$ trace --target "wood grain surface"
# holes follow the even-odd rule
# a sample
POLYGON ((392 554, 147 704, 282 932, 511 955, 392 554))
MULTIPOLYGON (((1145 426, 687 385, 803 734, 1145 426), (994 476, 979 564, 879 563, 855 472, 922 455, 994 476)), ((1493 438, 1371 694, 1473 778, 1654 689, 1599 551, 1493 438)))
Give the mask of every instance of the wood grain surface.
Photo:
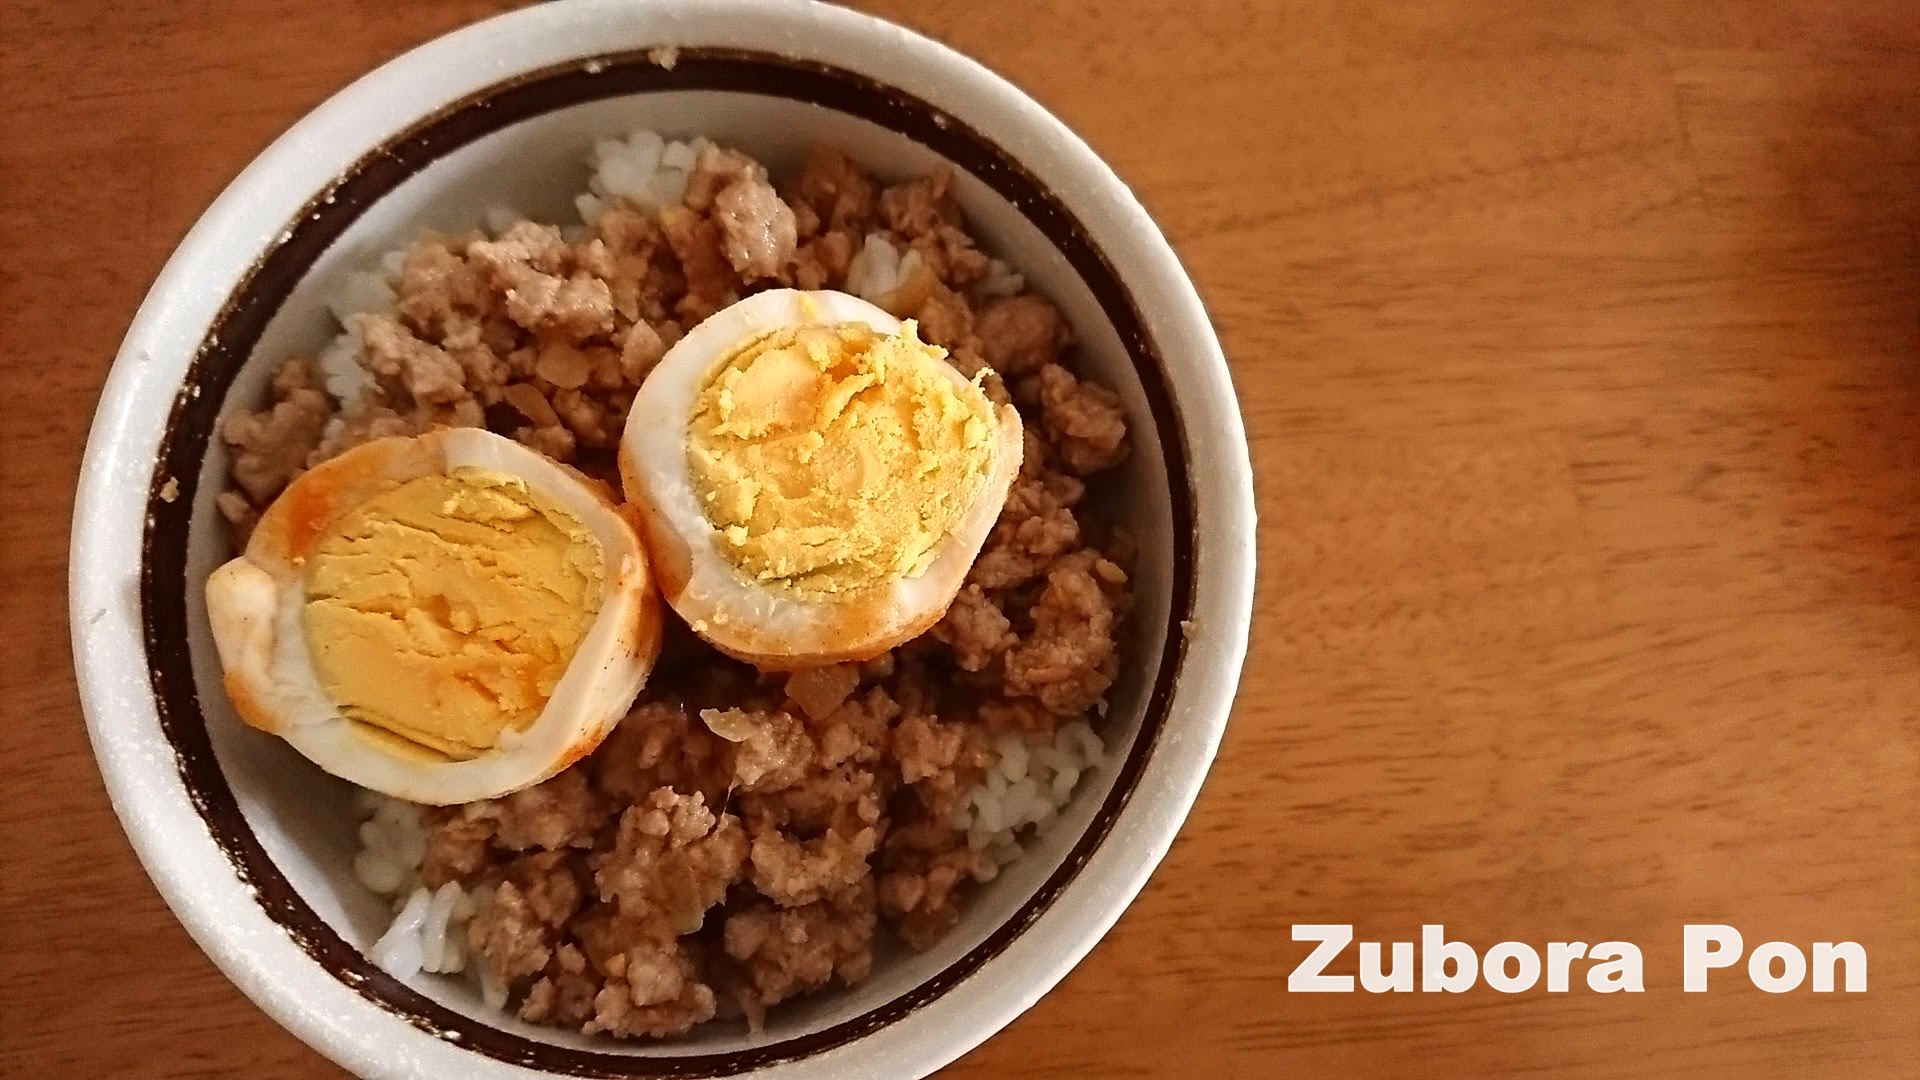
MULTIPOLYGON (((1252 436, 1260 504, 1260 590, 1248 676, 1217 767, 1172 855, 1115 930, 1053 994, 946 1074, 956 1078, 1212 1076, 1914 1077, 1920 1056, 1920 23, 1910 0, 1646 3, 879 0, 864 5, 947 40, 1013 78, 1082 133, 1138 191, 1186 260, 1222 331, 1252 436), (1294 922, 1351 922, 1372 938, 1410 938, 1429 920, 1470 942, 1626 939, 1647 951, 1645 994, 1287 995, 1294 922), (1867 994, 1766 996, 1727 972, 1707 995, 1681 994, 1678 945, 1686 921, 1729 921, 1755 940, 1855 939, 1871 956, 1867 994)), ((331 91, 404 48, 502 6, 495 0, 6 0, 0 7, 0 489, 0 769, 0 1073, 19 1078, 339 1075, 248 1003, 195 949, 144 878, 105 801, 78 713, 64 624, 66 532, 77 462, 99 385, 137 302, 173 245, 219 189, 270 139, 331 91)))

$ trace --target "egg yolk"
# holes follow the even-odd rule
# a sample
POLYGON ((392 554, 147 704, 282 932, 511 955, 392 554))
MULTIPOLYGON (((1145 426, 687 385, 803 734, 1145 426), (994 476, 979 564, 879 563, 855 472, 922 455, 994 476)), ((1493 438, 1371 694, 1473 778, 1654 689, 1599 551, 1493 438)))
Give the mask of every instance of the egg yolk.
POLYGON ((342 515, 318 541, 306 564, 305 636, 320 683, 346 718, 365 725, 375 742, 393 748, 394 737, 458 761, 475 757, 496 745, 506 731, 523 731, 538 718, 598 611, 605 572, 600 546, 581 521, 517 477, 475 468, 410 480, 342 515))
POLYGON ((694 488, 726 554, 743 575, 813 594, 834 594, 920 573, 981 491, 992 465, 994 413, 979 385, 958 382, 945 369, 945 351, 922 342, 911 322, 896 336, 859 324, 789 328, 753 340, 716 365, 699 387, 689 426, 688 464, 694 488))

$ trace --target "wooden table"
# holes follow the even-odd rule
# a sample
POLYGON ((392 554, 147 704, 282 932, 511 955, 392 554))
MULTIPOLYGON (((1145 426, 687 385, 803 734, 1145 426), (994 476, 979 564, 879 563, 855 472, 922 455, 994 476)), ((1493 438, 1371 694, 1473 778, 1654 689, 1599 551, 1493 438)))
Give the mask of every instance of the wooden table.
MULTIPOLYGON (((1230 2, 1073 4, 1017 0, 870 3, 985 60, 1064 116, 1136 187, 1191 267, 1232 357, 1255 454, 1262 521, 1259 611, 1242 699, 1212 778, 1172 855, 1115 931, 1048 999, 949 1072, 954 1077, 1287 1076, 1912 1077, 1920 1049, 1920 29, 1910 0, 1779 3, 1230 2), (1363 939, 1410 939, 1429 921, 1472 943, 1622 938, 1646 950, 1645 994, 1288 995, 1293 923, 1355 923, 1363 939), (1681 993, 1678 944, 1687 921, 1727 921, 1757 940, 1854 939, 1871 955, 1867 994, 1766 996, 1729 971, 1704 996, 1681 993)), ((0 1073, 21 1077, 337 1076, 232 989, 188 941, 142 875, 110 812, 83 736, 68 659, 64 578, 70 491, 96 392, 136 303, 184 228, 259 147, 328 93, 400 49, 501 6, 488 0, 9 0, 0 23, 0 361, 4 366, 0 799, 0 1073)))

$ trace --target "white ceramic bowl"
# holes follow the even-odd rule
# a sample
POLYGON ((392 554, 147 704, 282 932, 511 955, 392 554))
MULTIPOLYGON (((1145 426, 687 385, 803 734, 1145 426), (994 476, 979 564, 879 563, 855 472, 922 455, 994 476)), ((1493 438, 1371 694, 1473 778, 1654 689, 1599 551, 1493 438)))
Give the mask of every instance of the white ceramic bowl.
POLYGON ((1246 444, 1226 366, 1199 299, 1161 235, 1124 185, 1077 137, 1011 85, 947 48, 886 23, 824 3, 570 0, 501 15, 418 48, 337 94, 270 147, 213 204, 170 260, 134 320, 102 396, 82 471, 72 552, 72 630, 83 703, 101 771, 134 848, 174 912, 224 972, 278 1021, 340 1064, 368 1077, 729 1076, 895 1080, 926 1075, 985 1039, 1050 989, 1114 922, 1166 851, 1197 793, 1226 722, 1243 657, 1253 585, 1254 508, 1246 444), (1116 500, 1142 543, 1127 661, 1106 726, 1110 763, 1081 785, 1060 824, 968 905, 964 923, 930 953, 883 956, 866 984, 778 1008, 763 1033, 716 1023, 665 1045, 619 1044, 529 1026, 485 1011, 467 988, 429 976, 397 983, 361 956, 381 928, 384 907, 353 881, 349 793, 277 741, 242 728, 225 702, 199 596, 206 575, 227 553, 213 502, 228 463, 212 432, 219 416, 257 401, 272 359, 321 344, 329 326, 320 300, 343 275, 423 226, 469 227, 499 201, 533 217, 563 221, 591 138, 640 126, 734 142, 781 170, 813 140, 835 141, 887 179, 953 164, 974 233, 1064 309, 1081 343, 1079 363, 1124 396, 1136 446, 1116 500))

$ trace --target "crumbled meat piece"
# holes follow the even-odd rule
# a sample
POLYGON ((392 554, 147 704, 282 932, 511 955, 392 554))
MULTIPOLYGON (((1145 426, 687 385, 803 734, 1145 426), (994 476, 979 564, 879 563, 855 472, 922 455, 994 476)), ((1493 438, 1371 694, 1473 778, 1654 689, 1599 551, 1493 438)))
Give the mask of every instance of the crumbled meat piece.
POLYGON ((909 785, 931 819, 946 820, 980 778, 989 759, 984 738, 976 727, 966 723, 942 721, 929 714, 917 713, 907 715, 892 731, 892 751, 903 781, 909 785))
POLYGON ((569 340, 580 341, 613 329, 614 315, 611 290, 605 281, 583 274, 565 278, 539 272, 524 264, 513 263, 504 268, 503 277, 507 284, 506 312, 513 321, 528 330, 560 334, 569 340))
POLYGON ((555 391, 549 398, 551 405, 565 427, 573 433, 579 445, 597 448, 605 448, 617 445, 623 430, 625 419, 625 409, 577 390, 564 389, 555 391))
POLYGON ((623 916, 615 904, 599 903, 591 907, 574 920, 570 928, 576 943, 593 970, 603 976, 623 974, 628 952, 635 945, 660 939, 666 930, 656 919, 623 916))
POLYGON ((935 283, 930 289, 926 298, 913 313, 918 322, 919 334, 923 341, 957 351, 978 352, 978 343, 973 328, 973 313, 964 297, 943 285, 935 283))
POLYGON ((888 227, 897 234, 909 240, 925 235, 935 234, 942 226, 963 226, 962 215, 951 191, 953 176, 950 170, 943 167, 921 177, 888 187, 879 196, 879 209, 888 227))
POLYGON ((492 404, 500 400, 503 391, 512 374, 510 366, 487 339, 484 327, 477 323, 470 323, 453 330, 442 339, 441 348, 461 367, 463 383, 468 393, 484 404, 492 404))
POLYGON ((494 241, 476 240, 467 245, 466 253, 469 259, 492 272, 500 286, 511 286, 510 268, 522 267, 544 275, 562 276, 568 272, 573 255, 557 227, 522 220, 512 225, 494 241))
POLYGON ((966 740, 960 725, 944 723, 929 715, 915 714, 904 718, 892 731, 892 746, 903 780, 912 783, 934 776, 953 767, 966 740))
POLYGON ((494 832, 494 823, 491 819, 469 817, 458 808, 435 808, 427 812, 424 856, 421 871, 422 882, 429 888, 437 888, 449 881, 470 882, 489 866, 489 849, 494 832))
POLYGON ((439 347, 420 340, 396 318, 383 315, 364 314, 355 317, 363 342, 361 365, 387 385, 402 389, 411 400, 423 404, 448 404, 466 399, 465 373, 459 362, 439 347))
POLYGON ((794 672, 786 681, 785 692, 812 721, 823 721, 842 705, 860 684, 860 673, 857 666, 850 664, 836 664, 794 672))
POLYGON ((555 949, 544 975, 532 985, 518 1010, 518 1016, 530 1022, 579 1029, 594 1016, 594 1000, 604 983, 589 970, 580 949, 572 945, 563 945, 555 949))
POLYGON ((551 953, 551 927, 537 916, 518 887, 510 880, 501 883, 467 924, 468 946, 484 961, 487 971, 499 979, 510 982, 538 972, 546 966, 551 953))
POLYGON ((824 230, 862 237, 871 227, 877 206, 878 190, 873 180, 864 170, 837 147, 817 143, 810 151, 794 186, 794 203, 808 209, 824 230))
POLYGON ((541 851, 517 858, 506 867, 506 879, 516 887, 525 904, 526 911, 545 926, 557 929, 564 926, 582 907, 583 889, 579 856, 566 851, 541 851))
POLYGON ((613 850, 602 858, 595 875, 600 898, 616 905, 625 917, 661 921, 677 935, 699 930, 707 910, 723 898, 729 885, 740 875, 748 844, 737 819, 730 814, 713 815, 701 794, 682 795, 662 787, 623 813, 613 850))
POLYGON ((895 827, 888 838, 877 883, 878 907, 904 939, 916 949, 928 949, 959 921, 959 891, 980 867, 983 855, 970 849, 963 833, 941 822, 925 821, 895 827))
POLYGON ((977 718, 988 732, 1012 731, 1050 737, 1058 728, 1063 719, 1035 701, 1027 699, 983 701, 977 709, 977 718))
POLYGON ((762 902, 730 915, 724 924, 723 943, 726 954, 742 967, 753 1003, 763 1009, 800 994, 819 989, 836 978, 844 985, 856 985, 871 972, 873 931, 875 926, 874 895, 870 881, 819 902, 796 908, 777 908, 762 902))
POLYGON ((871 825, 844 833, 832 830, 803 841, 779 829, 762 828, 753 835, 750 857, 753 886, 763 895, 784 907, 804 905, 865 879, 869 872, 867 860, 878 847, 880 836, 878 828, 871 825))
POLYGON ((1084 497, 1084 485, 1074 477, 1044 471, 1027 473, 1023 459, 1023 472, 1011 487, 1005 505, 969 575, 969 580, 988 590, 1006 589, 1024 585, 1044 573, 1056 560, 1079 547, 1082 536, 1073 508, 1084 497))
POLYGON ((1073 715, 1101 706, 1117 671, 1117 648, 1113 633, 1117 617, 1111 593, 1125 585, 1125 573, 1091 551, 1086 558, 1064 560, 1048 572, 1047 582, 1032 610, 1034 628, 1006 658, 1006 685, 1009 693, 1032 696, 1056 714, 1073 715))
POLYGON ((584 772, 570 768, 537 785, 496 799, 467 805, 468 816, 492 821, 495 843, 509 851, 550 850, 591 846, 594 832, 606 821, 610 809, 591 787, 584 772))
POLYGON ((797 240, 796 216, 768 182, 764 167, 739 152, 709 144, 701 150, 689 179, 684 198, 685 207, 697 213, 709 213, 720 232, 723 251, 730 266, 743 282, 775 276, 793 257, 797 240))
POLYGON ((991 260, 974 246, 972 239, 963 230, 951 225, 939 225, 929 232, 914 237, 910 245, 912 250, 919 252, 924 263, 941 283, 951 288, 963 288, 984 278, 988 272, 991 260))
POLYGON ((880 773, 848 764, 812 771, 798 782, 776 793, 741 792, 737 800, 738 811, 753 837, 777 828, 793 836, 816 836, 832 830, 848 837, 881 824, 885 801, 890 792, 883 785, 880 773))
POLYGON ((767 171, 754 159, 738 151, 707 142, 700 148, 688 177, 681 201, 688 209, 698 213, 705 213, 712 209, 721 191, 735 183, 744 180, 766 183, 767 171))
POLYGON ((804 726, 785 711, 731 709, 727 710, 702 710, 701 717, 710 729, 730 743, 733 760, 732 773, 734 790, 746 792, 774 792, 791 786, 803 777, 814 759, 813 743, 804 726))
POLYGON ((774 277, 794 257, 797 241, 794 214, 765 180, 743 180, 728 185, 714 198, 713 217, 720 227, 724 242, 724 251, 730 265, 746 281, 774 277))
POLYGON ((311 360, 293 359, 283 363, 272 380, 272 404, 264 411, 230 417, 222 427, 222 437, 233 452, 231 477, 255 505, 264 506, 307 467, 310 455, 319 443, 333 411, 331 401, 321 389, 311 360))
POLYGON ((708 806, 718 805, 731 781, 731 762, 722 749, 725 744, 677 703, 656 701, 637 705, 589 759, 597 789, 610 798, 636 804, 658 788, 668 788, 683 795, 704 794, 708 806))
POLYGON ((466 327, 476 327, 491 301, 490 280, 484 267, 467 259, 457 248, 462 242, 456 238, 426 236, 409 248, 393 285, 399 314, 414 330, 429 337, 445 338, 466 327))
POLYGON ((878 758, 888 726, 900 711, 899 706, 884 689, 875 686, 863 695, 851 696, 825 718, 809 723, 815 735, 821 766, 830 768, 846 762, 868 763, 878 758))
POLYGON ((654 221, 629 205, 622 203, 608 208, 595 225, 595 235, 577 249, 575 255, 576 269, 606 282, 616 311, 623 320, 636 321, 659 318, 666 310, 661 282, 656 273, 656 257, 660 252, 661 233, 654 221))
POLYGON ((836 230, 820 234, 798 247, 794 256, 790 283, 801 289, 812 290, 826 288, 845 281, 853 258, 860 245, 860 238, 852 232, 836 230))
POLYGON ((943 619, 931 629, 932 636, 950 646, 956 664, 965 671, 981 671, 1017 641, 1007 617, 993 599, 987 596, 979 584, 969 584, 958 593, 943 619))
POLYGON ((579 443, 572 431, 556 422, 551 425, 536 427, 527 426, 514 429, 512 437, 523 444, 560 462, 571 461, 579 443))
POLYGON ((1106 387, 1079 379, 1059 364, 1047 364, 1036 375, 1045 426, 1056 442, 1060 459, 1074 474, 1085 475, 1112 467, 1127 456, 1126 417, 1118 395, 1106 387))
POLYGON ((682 207, 667 207, 660 212, 660 223, 668 243, 677 259, 686 281, 686 293, 675 306, 675 311, 690 325, 737 300, 736 279, 722 249, 719 229, 710 221, 682 207))
POLYGON ((595 1014, 581 1029, 587 1034, 606 1033, 621 1037, 680 1035, 715 1015, 718 1002, 712 988, 699 981, 697 969, 684 947, 674 941, 658 941, 636 946, 627 953, 621 975, 608 980, 594 1000, 595 1014))
POLYGON ((1005 379, 1020 377, 1057 363, 1069 340, 1069 331, 1057 308, 1045 298, 1029 293, 992 300, 978 310, 973 328, 979 339, 983 358, 1005 379))

